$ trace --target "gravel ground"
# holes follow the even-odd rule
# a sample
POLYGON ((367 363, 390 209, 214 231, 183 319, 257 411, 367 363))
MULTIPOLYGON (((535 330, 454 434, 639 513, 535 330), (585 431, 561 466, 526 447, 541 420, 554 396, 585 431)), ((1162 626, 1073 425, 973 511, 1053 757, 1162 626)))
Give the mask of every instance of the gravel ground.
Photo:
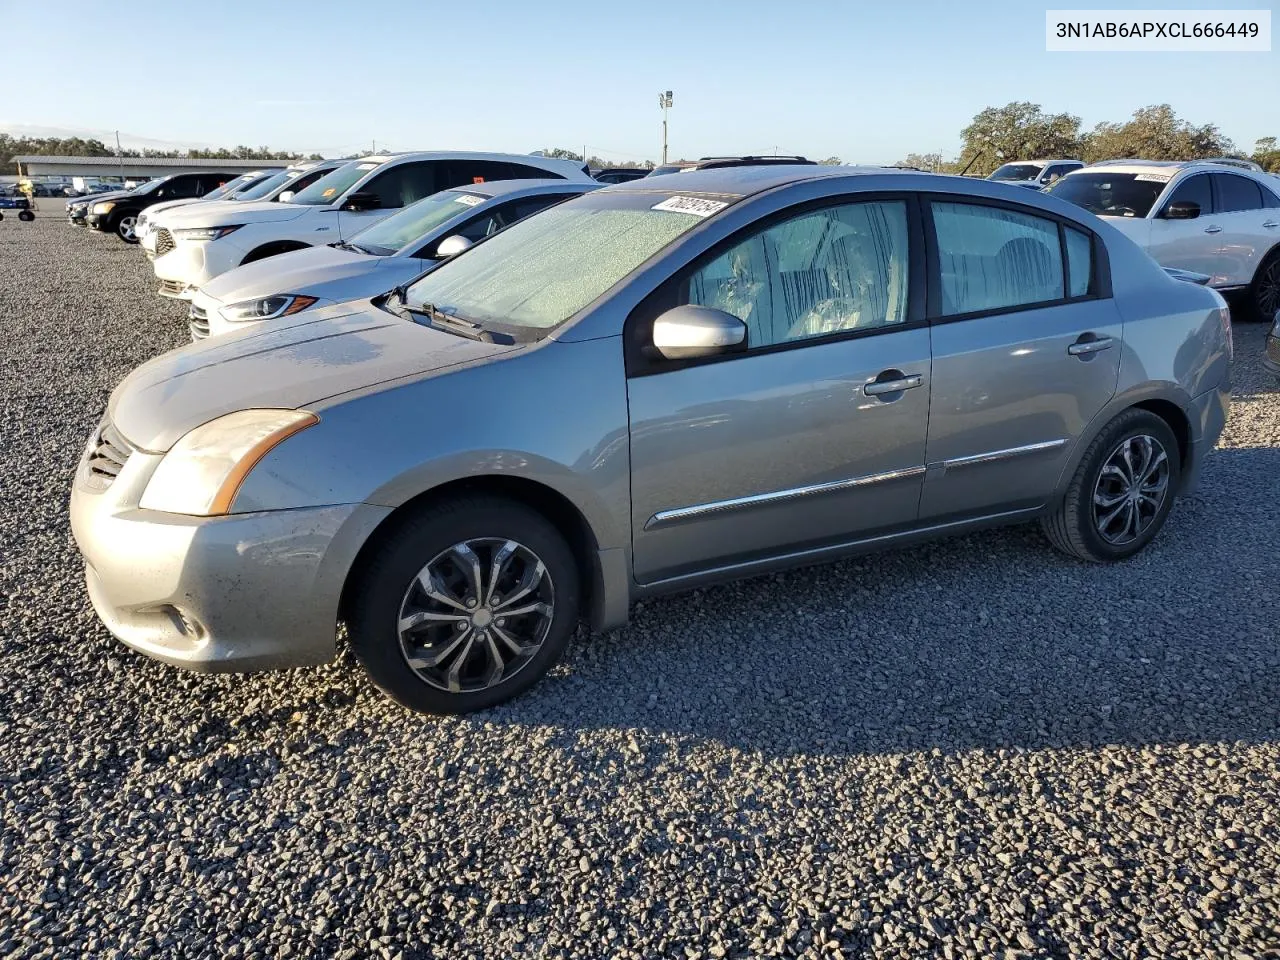
POLYGON ((575 644, 565 665, 520 701, 471 718, 431 719, 405 713, 371 690, 348 654, 329 667, 247 677, 190 676, 130 653, 92 615, 66 518, 67 489, 75 462, 112 386, 135 364, 186 339, 180 309, 153 296, 151 272, 137 249, 57 221, 60 204, 34 224, 0 223, 0 346, 4 419, 0 495, 0 957, 636 957, 1280 957, 1280 649, 1277 644, 1280 471, 1280 392, 1258 367, 1262 327, 1236 329, 1238 393, 1229 427, 1196 495, 1181 502, 1157 543, 1138 559, 1114 568, 1079 565, 1052 552, 1035 528, 1005 530, 645 603, 627 630, 575 644))

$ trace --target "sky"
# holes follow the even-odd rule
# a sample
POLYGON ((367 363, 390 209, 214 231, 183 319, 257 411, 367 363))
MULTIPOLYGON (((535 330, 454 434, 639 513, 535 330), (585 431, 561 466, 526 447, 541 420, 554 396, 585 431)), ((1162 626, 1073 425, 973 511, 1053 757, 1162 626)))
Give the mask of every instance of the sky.
MULTIPOLYGON (((418 0, 308 0, 206 0, 201 4, 134 0, 109 14, 99 1, 64 0, 47 28, 31 24, 27 0, 0 0, 0 23, 22 24, 0 51, 0 130, 18 124, 97 131, 190 145, 252 145, 339 157, 361 150, 466 149, 518 152, 561 146, 617 161, 661 158, 660 90, 672 90, 670 157, 779 152, 865 163, 892 163, 912 152, 958 154, 961 130, 980 109, 1022 99, 1081 117, 1087 128, 1103 120, 1123 121, 1139 107, 1166 102, 1186 121, 1215 124, 1247 152, 1259 137, 1280 135, 1280 40, 1270 53, 1046 53, 1045 10, 1073 3, 986 2, 771 0, 636 2, 492 0, 476 5, 418 0)), ((1274 3, 1258 0, 1143 3, 1130 0, 1125 9, 1272 9, 1277 32, 1274 3)))

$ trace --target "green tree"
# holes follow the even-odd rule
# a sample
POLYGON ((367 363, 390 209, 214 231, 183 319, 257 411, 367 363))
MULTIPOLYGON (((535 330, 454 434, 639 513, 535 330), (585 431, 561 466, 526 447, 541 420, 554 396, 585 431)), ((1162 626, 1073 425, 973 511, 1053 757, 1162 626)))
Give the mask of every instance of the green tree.
POLYGON ((1160 104, 1139 109, 1124 123, 1102 122, 1084 137, 1081 158, 1090 163, 1108 159, 1137 158, 1149 160, 1185 160, 1230 155, 1236 149, 1214 124, 1196 126, 1178 118, 1169 104, 1160 104))
POLYGON ((977 114, 969 125, 961 131, 963 146, 957 165, 961 168, 974 161, 969 173, 985 175, 993 171, 1004 162, 1059 157, 1074 157, 1080 150, 1080 118, 1067 114, 1046 114, 1040 105, 1028 102, 1012 102, 1002 107, 989 107, 977 114))
POLYGON ((904 159, 898 162, 895 166, 907 167, 934 172, 951 172, 952 163, 944 161, 941 153, 934 152, 925 154, 911 153, 904 159))
POLYGON ((1257 141, 1251 159, 1270 172, 1280 172, 1280 148, 1275 137, 1264 137, 1257 141))

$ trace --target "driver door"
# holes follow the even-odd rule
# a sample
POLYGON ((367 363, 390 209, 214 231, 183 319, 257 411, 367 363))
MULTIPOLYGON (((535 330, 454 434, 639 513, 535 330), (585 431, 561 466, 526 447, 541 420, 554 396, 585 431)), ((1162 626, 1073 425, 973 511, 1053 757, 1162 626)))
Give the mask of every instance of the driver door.
POLYGON ((1177 184, 1151 221, 1148 254, 1162 266, 1173 267, 1213 276, 1219 271, 1221 243, 1219 239, 1221 228, 1216 219, 1209 175, 1201 173, 1189 177, 1177 184), (1192 219, 1167 219, 1165 214, 1171 203, 1185 201, 1196 202, 1200 207, 1200 216, 1192 219))

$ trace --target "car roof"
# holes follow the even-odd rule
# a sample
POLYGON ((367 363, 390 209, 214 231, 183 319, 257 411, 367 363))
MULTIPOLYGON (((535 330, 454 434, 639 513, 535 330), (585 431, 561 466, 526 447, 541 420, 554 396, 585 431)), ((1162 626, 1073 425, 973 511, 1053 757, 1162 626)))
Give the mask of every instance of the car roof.
POLYGON ((1255 174, 1260 171, 1229 160, 1209 159, 1184 161, 1174 160, 1145 160, 1128 158, 1102 161, 1086 166, 1083 171, 1094 172, 1102 169, 1119 173, 1172 173, 1189 169, 1212 170, 1223 172, 1237 172, 1247 174, 1255 174))
POLYGON ((922 174, 914 171, 897 168, 841 166, 827 166, 811 164, 770 164, 759 166, 737 166, 691 170, 647 177, 604 187, 606 191, 617 192, 706 193, 743 197, 763 192, 789 183, 821 178, 866 176, 870 175, 944 177, 949 175, 922 174))
POLYGON ((493 153, 487 152, 446 150, 444 151, 414 151, 353 158, 353 162, 380 164, 411 160, 456 159, 489 160, 500 162, 514 162, 550 170, 564 169, 573 171, 584 177, 582 162, 529 154, 493 153))
POLYGON ((588 192, 594 189, 603 188, 606 184, 590 181, 569 181, 554 178, 536 179, 528 179, 487 181, 479 184, 464 184, 446 189, 475 194, 492 198, 506 197, 516 194, 536 195, 551 192, 588 192))

